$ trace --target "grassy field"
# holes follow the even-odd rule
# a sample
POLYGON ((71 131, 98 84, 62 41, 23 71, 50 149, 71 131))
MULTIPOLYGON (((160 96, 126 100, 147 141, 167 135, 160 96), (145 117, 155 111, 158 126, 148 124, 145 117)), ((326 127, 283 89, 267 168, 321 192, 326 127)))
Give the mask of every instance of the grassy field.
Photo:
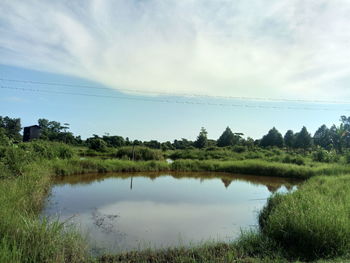
MULTIPOLYGON (((273 149, 254 152, 244 151, 245 159, 237 158, 237 150, 232 152, 232 157, 214 158, 210 160, 178 159, 171 163, 162 160, 175 152, 165 152, 161 158, 149 153, 144 156, 152 156, 150 161, 130 161, 127 154, 120 159, 113 158, 87 157, 82 150, 59 143, 34 142, 31 143, 0 147, 0 262, 293 262, 314 260, 320 262, 350 262, 349 250, 350 238, 350 176, 342 174, 350 174, 350 169, 344 156, 322 162, 313 160, 313 153, 291 153, 273 149), (300 178, 309 180, 297 191, 286 195, 273 195, 259 217, 260 230, 249 233, 243 233, 240 239, 231 244, 205 244, 192 248, 178 248, 156 251, 152 250, 115 255, 106 255, 98 259, 91 258, 86 247, 86 243, 72 227, 56 222, 49 222, 38 217, 44 200, 49 192, 52 177, 88 173, 127 172, 141 172, 144 171, 204 171, 262 175, 300 178), (254 158, 259 154, 262 158, 254 158)), ((229 149, 224 149, 225 156, 229 149)))

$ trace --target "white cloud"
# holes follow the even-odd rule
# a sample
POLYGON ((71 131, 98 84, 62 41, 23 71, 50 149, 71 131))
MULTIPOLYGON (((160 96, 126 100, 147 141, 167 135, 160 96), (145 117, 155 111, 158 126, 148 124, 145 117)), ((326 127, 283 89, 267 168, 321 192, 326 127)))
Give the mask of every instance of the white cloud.
POLYGON ((288 1, 238 0, 92 0, 86 1, 2 0, 0 6, 0 63, 77 76, 93 80, 117 89, 136 89, 150 92, 197 93, 213 95, 269 97, 350 99, 350 92, 348 88, 350 69, 350 16, 350 2, 346 0, 292 0, 288 1))

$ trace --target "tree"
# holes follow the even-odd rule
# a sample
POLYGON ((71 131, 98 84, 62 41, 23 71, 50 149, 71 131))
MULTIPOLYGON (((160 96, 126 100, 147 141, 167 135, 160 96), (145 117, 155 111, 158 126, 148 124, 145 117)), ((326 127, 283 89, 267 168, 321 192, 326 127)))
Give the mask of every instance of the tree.
POLYGON ((283 147, 283 138, 280 132, 274 127, 268 132, 268 134, 264 136, 263 137, 260 142, 260 146, 264 147, 273 146, 279 147, 283 147))
POLYGON ((126 143, 123 137, 121 136, 114 136, 104 135, 102 138, 107 144, 110 147, 120 147, 125 146, 126 143))
POLYGON ((295 143, 295 147, 297 148, 301 148, 305 150, 306 149, 310 148, 312 145, 312 138, 310 133, 308 132, 306 127, 304 126, 299 133, 296 134, 295 143))
POLYGON ((94 134, 93 137, 89 138, 86 141, 87 146, 88 144, 89 149, 91 149, 97 151, 102 152, 106 151, 107 147, 107 143, 101 138, 97 135, 94 134))
POLYGON ((150 141, 146 141, 142 143, 147 147, 154 149, 161 149, 161 143, 156 140, 152 140, 150 141))
POLYGON ((3 128, 5 133, 7 137, 15 141, 21 141, 22 137, 20 133, 21 129, 22 129, 21 125, 21 121, 20 118, 11 118, 7 116, 3 117, 0 116, 0 128, 3 128))
POLYGON ((332 147, 332 142, 331 133, 329 129, 326 125, 322 125, 315 133, 313 138, 315 145, 317 145, 325 149, 330 150, 332 147))
POLYGON ((287 146, 289 148, 293 148, 295 143, 295 139, 294 132, 292 130, 288 130, 285 135, 284 138, 284 142, 285 146, 287 146))
POLYGON ((340 118, 342 128, 343 128, 342 138, 343 142, 343 147, 348 148, 350 147, 350 117, 342 116, 341 115, 341 120, 340 118))
POLYGON ((238 142, 241 138, 242 133, 233 133, 229 127, 228 126, 222 134, 217 141, 217 146, 221 147, 230 146, 237 144, 238 142))
POLYGON ((191 147, 193 147, 193 142, 188 140, 184 138, 180 139, 182 140, 174 140, 173 145, 174 148, 177 149, 187 149, 191 147))
POLYGON ((41 128, 41 132, 40 139, 52 141, 58 141, 70 144, 80 144, 82 143, 81 138, 77 137, 74 136, 72 132, 68 132, 69 128, 69 124, 65 122, 62 126, 60 122, 54 121, 50 121, 46 119, 38 119, 38 124, 41 128))
POLYGON ((170 141, 165 142, 161 143, 161 149, 164 151, 169 150, 173 150, 174 148, 174 147, 170 141))
POLYGON ((194 142, 194 146, 197 148, 204 148, 206 147, 208 143, 207 132, 205 128, 203 127, 202 127, 196 141, 194 142))
POLYGON ((338 128, 336 125, 332 125, 332 126, 330 129, 330 135, 332 143, 333 148, 338 152, 341 153, 343 152, 343 149, 345 145, 345 143, 344 139, 345 139, 344 135, 346 132, 343 124, 341 124, 338 128))
POLYGON ((6 133, 5 129, 0 127, 0 146, 7 146, 11 145, 11 141, 10 140, 6 134, 6 133))

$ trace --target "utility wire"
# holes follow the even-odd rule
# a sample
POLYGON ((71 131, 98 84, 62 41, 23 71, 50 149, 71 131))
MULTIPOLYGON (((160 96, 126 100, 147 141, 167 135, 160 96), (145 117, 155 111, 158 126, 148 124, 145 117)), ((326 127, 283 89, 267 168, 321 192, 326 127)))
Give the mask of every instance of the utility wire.
MULTIPOLYGON (((107 95, 93 94, 72 92, 54 91, 51 90, 35 89, 22 88, 10 86, 0 86, 0 89, 17 90, 15 91, 33 92, 55 94, 67 95, 82 96, 103 98, 114 99, 141 101, 151 102, 164 103, 188 104, 193 105, 219 106, 226 107, 238 107, 258 109, 272 109, 295 110, 299 110, 322 111, 339 111, 340 109, 324 108, 301 107, 281 106, 256 105, 242 104, 213 103, 200 101, 198 102, 194 101, 176 100, 154 99, 149 98, 131 97, 119 96, 107 95)), ((350 109, 341 109, 341 110, 346 111, 350 111, 350 109)))
MULTIPOLYGON (((318 100, 296 99, 272 98, 255 97, 233 96, 207 95, 203 94, 185 93, 156 92, 133 89, 118 88, 117 90, 127 92, 143 94, 163 95, 170 96, 193 97, 209 98, 224 99, 230 99, 252 101, 280 102, 286 102, 309 103, 337 104, 350 104, 350 101, 332 100, 318 100)), ((91 86, 87 85, 83 85, 64 83, 50 82, 46 82, 27 80, 12 79, 4 78, 0 78, 0 80, 5 82, 21 83, 37 85, 59 86, 66 87, 74 87, 87 89, 110 90, 116 91, 115 89, 104 87, 91 86)))

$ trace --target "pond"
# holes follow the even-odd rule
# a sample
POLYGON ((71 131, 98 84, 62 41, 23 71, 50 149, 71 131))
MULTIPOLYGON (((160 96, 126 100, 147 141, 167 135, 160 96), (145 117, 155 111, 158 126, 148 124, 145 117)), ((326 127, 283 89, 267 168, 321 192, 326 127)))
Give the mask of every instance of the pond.
POLYGON ((294 189, 300 181, 282 178, 226 174, 218 173, 127 173, 129 174, 88 175, 70 176, 62 178, 58 178, 55 182, 50 195, 42 212, 42 216, 47 216, 52 220, 58 220, 75 224, 82 233, 89 241, 92 250, 98 254, 104 252, 118 252, 146 248, 160 248, 172 246, 193 245, 209 240, 228 242, 238 237, 242 229, 253 228, 257 226, 257 216, 269 196, 275 192, 286 192, 294 189))

